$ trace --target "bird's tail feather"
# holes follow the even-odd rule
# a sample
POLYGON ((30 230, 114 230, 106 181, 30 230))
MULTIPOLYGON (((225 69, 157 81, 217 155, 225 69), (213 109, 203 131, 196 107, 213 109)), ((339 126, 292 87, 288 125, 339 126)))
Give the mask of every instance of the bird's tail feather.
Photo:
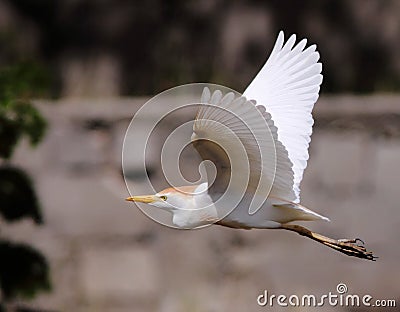
POLYGON ((288 221, 285 222, 298 221, 314 221, 319 220, 330 221, 330 219, 315 212, 299 204, 295 203, 287 202, 288 203, 284 203, 274 204, 273 206, 279 209, 285 210, 284 211, 286 217, 287 215, 288 221))

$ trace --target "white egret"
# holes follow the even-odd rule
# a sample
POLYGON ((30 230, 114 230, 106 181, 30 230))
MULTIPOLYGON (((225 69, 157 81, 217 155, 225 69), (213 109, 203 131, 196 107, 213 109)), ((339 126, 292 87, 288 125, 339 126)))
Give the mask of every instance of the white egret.
MULTIPOLYGON (((261 70, 243 93, 243 97, 235 98, 232 92, 224 95, 219 91, 212 93, 206 88, 202 93, 201 103, 210 104, 201 106, 194 122, 192 140, 194 146, 204 160, 210 160, 215 164, 217 171, 216 178, 209 189, 207 182, 197 186, 189 186, 166 189, 154 195, 128 197, 128 201, 146 203, 168 211, 172 214, 172 221, 178 228, 190 228, 210 224, 214 224, 241 229, 281 229, 293 231, 348 255, 371 260, 376 258, 371 252, 367 251, 360 239, 332 239, 311 231, 304 227, 289 222, 298 221, 330 220, 325 217, 305 207, 300 204, 300 185, 309 155, 308 148, 312 131, 313 119, 311 113, 318 96, 322 79, 322 67, 315 44, 306 48, 306 38, 296 44, 296 36, 292 35, 285 44, 283 32, 280 32, 269 58, 261 70), (229 186, 230 176, 242 177, 247 183, 243 196, 234 205, 228 214, 221 216, 215 202, 229 186), (247 155, 246 163, 235 167, 231 162, 236 156, 231 157, 230 152, 234 154, 243 147, 247 155), (262 202, 255 211, 250 212, 251 201, 262 196, 262 202), (231 113, 238 117, 240 121, 233 121, 231 113), (218 141, 223 141, 222 148, 218 147, 218 141), (249 139, 249 134, 253 135, 253 140, 249 139), (254 114, 255 107, 259 114, 254 114), (247 172, 249 180, 245 179, 247 172), (233 139, 232 134, 238 139, 233 139)), ((234 191, 237 186, 234 182, 230 188, 234 191)), ((229 196, 223 203, 229 203, 229 196)))

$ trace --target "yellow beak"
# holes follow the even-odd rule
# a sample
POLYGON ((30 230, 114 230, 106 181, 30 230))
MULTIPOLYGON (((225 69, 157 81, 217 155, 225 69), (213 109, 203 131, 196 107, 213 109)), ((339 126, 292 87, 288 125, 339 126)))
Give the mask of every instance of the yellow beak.
POLYGON ((145 203, 152 203, 156 201, 158 201, 158 197, 153 195, 146 195, 144 196, 135 196, 126 198, 126 201, 138 202, 145 203))

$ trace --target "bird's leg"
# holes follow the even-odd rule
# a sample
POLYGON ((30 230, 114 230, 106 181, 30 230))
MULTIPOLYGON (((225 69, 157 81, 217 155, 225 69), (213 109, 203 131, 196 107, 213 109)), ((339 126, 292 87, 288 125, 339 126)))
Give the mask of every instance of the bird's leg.
POLYGON ((347 255, 370 260, 375 261, 377 257, 371 252, 366 250, 364 246, 364 242, 360 239, 351 239, 353 240, 346 239, 342 239, 336 240, 311 231, 304 227, 298 225, 284 224, 279 228, 296 232, 301 235, 312 239, 347 255))

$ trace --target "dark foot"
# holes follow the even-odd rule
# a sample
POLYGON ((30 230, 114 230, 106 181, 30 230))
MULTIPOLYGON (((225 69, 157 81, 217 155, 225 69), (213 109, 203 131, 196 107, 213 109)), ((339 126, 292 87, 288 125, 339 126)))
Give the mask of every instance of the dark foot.
POLYGON ((342 239, 338 240, 335 242, 324 242, 324 244, 343 253, 348 255, 373 261, 375 261, 379 257, 375 256, 372 252, 366 250, 365 246, 364 248, 364 243, 361 239, 357 238, 352 240, 346 239, 342 239))

